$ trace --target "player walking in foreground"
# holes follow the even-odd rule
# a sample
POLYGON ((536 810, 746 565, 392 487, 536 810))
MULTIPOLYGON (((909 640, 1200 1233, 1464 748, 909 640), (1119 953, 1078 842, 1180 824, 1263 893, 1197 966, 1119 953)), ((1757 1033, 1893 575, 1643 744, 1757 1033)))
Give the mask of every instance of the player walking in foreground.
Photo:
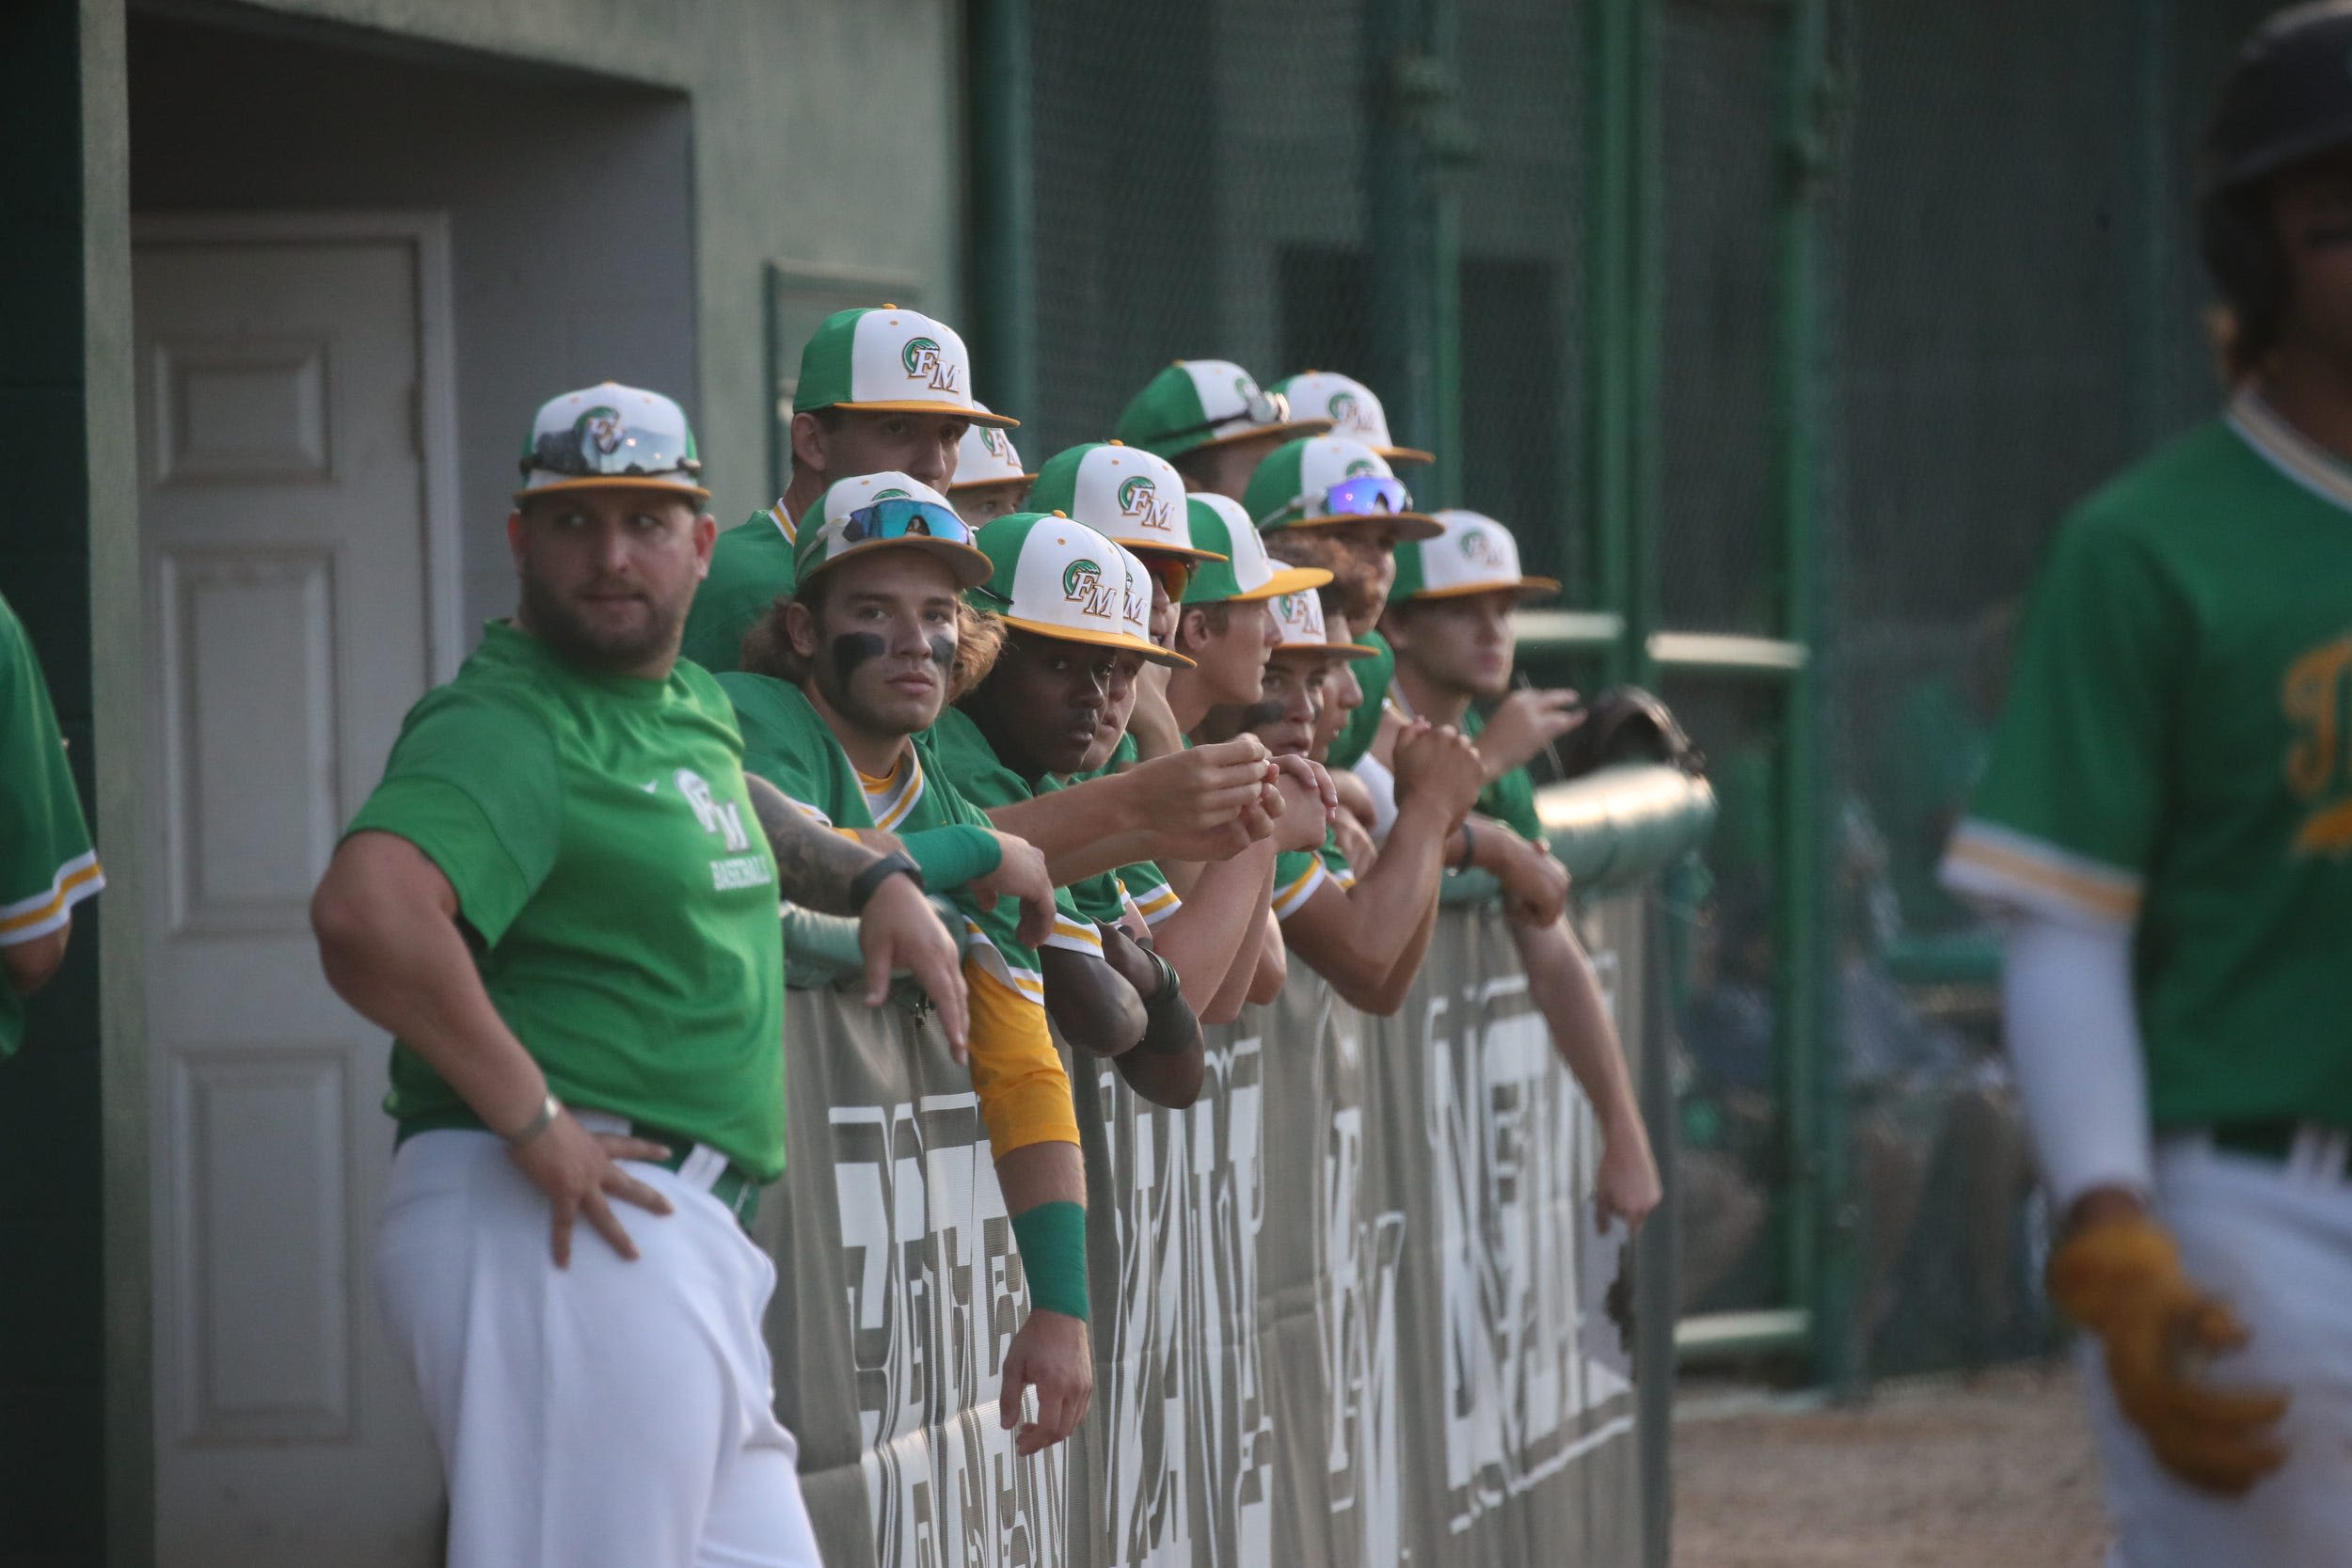
POLYGON ((2233 319, 2229 411, 2122 474, 2065 521, 2043 564, 1986 776, 1945 863, 1947 882, 2007 911, 2006 1025, 2026 1109, 2061 1227, 2048 1275, 2053 1300, 2080 1324, 2122 1567, 2352 1563, 2352 4, 2284 11, 2253 37, 2229 78, 2207 146, 2201 214, 2206 256, 2233 319))
POLYGON ((818 1563, 798 1485, 794 1439, 775 1419, 761 1322, 775 1273, 739 1225, 784 1163, 783 974, 777 896, 861 919, 869 1001, 878 1004, 894 967, 912 968, 961 1049, 967 1016, 956 949, 898 855, 885 858, 814 823, 765 784, 747 788, 731 708, 714 678, 676 656, 682 621, 716 534, 684 417, 667 397, 608 384, 552 400, 538 414, 508 532, 522 589, 516 619, 493 624, 457 677, 412 708, 384 775, 331 862, 311 910, 328 980, 356 1009, 395 1034, 388 1107, 401 1130, 374 1257, 389 1331, 419 1382, 450 1490, 449 1562, 464 1568, 818 1563), (609 1204, 616 1196, 646 1212, 625 1228, 609 1204), (573 1244, 581 1214, 601 1239, 573 1244))

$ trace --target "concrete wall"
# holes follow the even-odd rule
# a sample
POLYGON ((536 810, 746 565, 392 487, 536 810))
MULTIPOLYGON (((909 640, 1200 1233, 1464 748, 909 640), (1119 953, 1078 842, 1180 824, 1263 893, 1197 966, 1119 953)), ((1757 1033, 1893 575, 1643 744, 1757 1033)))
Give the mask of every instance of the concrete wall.
POLYGON ((702 0, 691 6, 589 4, 557 0, 487 6, 281 0, 266 6, 210 6, 133 18, 131 41, 134 208, 437 205, 453 213, 468 616, 475 620, 511 608, 511 578, 499 531, 524 420, 546 393, 610 375, 675 391, 694 418, 723 524, 768 502, 764 266, 769 261, 912 277, 931 308, 955 320, 961 278, 961 40, 958 8, 940 0, 861 0, 855 5, 702 0))

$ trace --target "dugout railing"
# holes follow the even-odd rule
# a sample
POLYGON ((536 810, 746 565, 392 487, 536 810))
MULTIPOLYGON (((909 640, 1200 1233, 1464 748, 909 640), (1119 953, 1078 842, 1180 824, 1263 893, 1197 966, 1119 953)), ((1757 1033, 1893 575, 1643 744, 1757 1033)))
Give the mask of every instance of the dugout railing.
POLYGON ((780 1270, 770 1328, 782 1413, 800 1438, 803 1484, 829 1559, 902 1565, 1350 1562, 1653 1564, 1665 1561, 1675 1255, 1670 1025, 1661 995, 1659 878, 1702 840, 1715 814, 1708 784, 1665 767, 1621 767, 1541 792, 1538 810, 1576 881, 1576 917, 1633 1060, 1670 1196, 1625 1266, 1584 1223, 1596 1139, 1590 1113, 1535 1016, 1491 887, 1452 877, 1424 974, 1394 1018, 1358 1015, 1300 965, 1279 1001, 1209 1035, 1207 1085, 1198 1104, 1176 1112, 1139 1102, 1104 1063, 1072 1062, 1089 1180, 1095 1403, 1075 1437, 1041 1457, 1016 1459, 995 1406, 1003 1355, 1025 1300, 971 1089, 911 997, 870 1010, 839 984, 861 973, 849 922, 789 915, 791 1164, 756 1224, 780 1270))

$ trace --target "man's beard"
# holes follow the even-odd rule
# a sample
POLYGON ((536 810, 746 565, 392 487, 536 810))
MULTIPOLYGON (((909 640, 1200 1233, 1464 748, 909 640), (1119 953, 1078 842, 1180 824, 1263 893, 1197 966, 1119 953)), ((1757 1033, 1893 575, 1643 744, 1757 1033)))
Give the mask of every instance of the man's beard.
POLYGON ((647 613, 641 630, 626 633, 597 633, 527 567, 521 572, 521 599, 525 617, 535 635, 567 662, 602 673, 623 673, 640 668, 660 656, 676 652, 686 605, 665 606, 649 593, 643 595, 647 613))

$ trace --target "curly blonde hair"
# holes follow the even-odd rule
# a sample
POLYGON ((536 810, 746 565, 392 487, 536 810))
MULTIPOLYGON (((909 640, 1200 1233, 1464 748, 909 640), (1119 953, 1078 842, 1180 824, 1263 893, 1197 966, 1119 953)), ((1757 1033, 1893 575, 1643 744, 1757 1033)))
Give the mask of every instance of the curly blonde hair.
POLYGON ((1336 606, 1359 631, 1378 595, 1377 584, 1358 555, 1349 552, 1325 531, 1311 527, 1280 529, 1262 536, 1269 555, 1293 566, 1320 567, 1332 573, 1332 582, 1324 592, 1327 610, 1336 606))
MULTIPOLYGON (((787 624, 787 609, 796 603, 805 608, 813 618, 821 617, 830 577, 821 575, 802 585, 794 594, 778 597, 741 641, 739 665, 746 672, 770 675, 794 685, 803 684, 813 673, 813 663, 792 646, 787 624)), ((1001 652, 1006 636, 1000 618, 958 600, 956 649, 948 670, 946 702, 952 705, 986 679, 1001 652)))

